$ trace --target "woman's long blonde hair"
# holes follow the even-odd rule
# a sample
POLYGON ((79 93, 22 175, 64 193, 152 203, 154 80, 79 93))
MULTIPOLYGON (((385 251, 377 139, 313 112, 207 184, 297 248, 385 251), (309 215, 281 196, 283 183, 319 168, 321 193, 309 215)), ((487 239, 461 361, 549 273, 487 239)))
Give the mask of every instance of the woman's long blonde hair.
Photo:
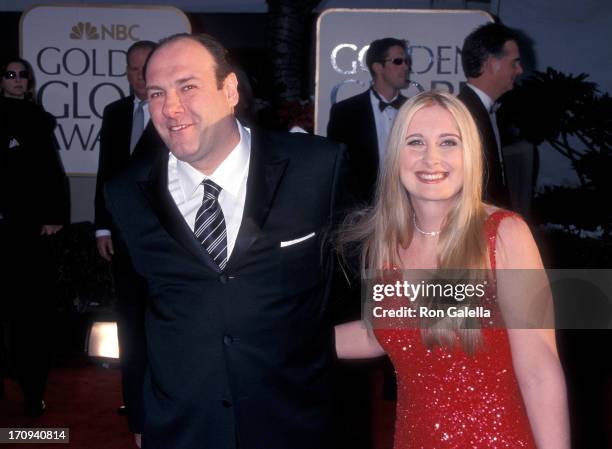
MULTIPOLYGON (((410 99, 399 110, 390 134, 386 154, 378 178, 375 198, 373 206, 350 215, 339 233, 338 241, 341 249, 353 247, 355 243, 360 243, 361 268, 362 276, 366 278, 366 270, 382 270, 401 266, 399 247, 407 248, 411 243, 413 235, 413 211, 409 195, 400 179, 400 154, 406 146, 407 129, 416 113, 424 108, 437 105, 448 111, 457 123, 463 147, 463 187, 455 203, 443 223, 438 244, 438 265, 440 269, 486 269, 488 265, 487 247, 483 231, 486 215, 482 199, 483 177, 483 153, 477 128, 470 114, 461 101, 449 93, 438 91, 426 91, 410 99)), ((474 339, 459 329, 460 333, 468 347, 474 346, 469 341, 474 339)), ((443 335, 434 339, 439 342, 445 339, 443 335)))

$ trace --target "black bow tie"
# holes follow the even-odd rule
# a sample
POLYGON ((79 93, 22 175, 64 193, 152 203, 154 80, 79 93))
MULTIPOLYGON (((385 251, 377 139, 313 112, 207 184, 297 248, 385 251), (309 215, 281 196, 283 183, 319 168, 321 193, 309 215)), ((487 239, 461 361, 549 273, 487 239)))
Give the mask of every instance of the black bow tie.
POLYGON ((378 106, 380 111, 384 111, 388 107, 392 107, 395 109, 399 109, 407 99, 400 94, 391 102, 387 102, 383 100, 377 92, 373 88, 372 91, 375 97, 379 102, 378 106))

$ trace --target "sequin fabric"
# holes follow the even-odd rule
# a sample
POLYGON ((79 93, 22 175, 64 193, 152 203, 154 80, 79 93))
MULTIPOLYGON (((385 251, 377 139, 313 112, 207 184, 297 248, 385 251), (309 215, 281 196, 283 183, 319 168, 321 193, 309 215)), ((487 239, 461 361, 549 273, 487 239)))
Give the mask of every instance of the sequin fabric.
MULTIPOLYGON (((398 388, 397 412, 394 449, 472 449, 525 448, 536 449, 522 398, 513 368, 510 347, 507 332, 502 328, 482 328, 482 345, 473 356, 464 352, 458 341, 453 349, 437 346, 429 350, 423 343, 419 329, 375 329, 375 335, 392 360, 397 374, 398 388)), ((504 218, 514 214, 507 211, 497 211, 488 218, 485 228, 490 254, 491 268, 495 270, 495 239, 499 222, 504 218)))

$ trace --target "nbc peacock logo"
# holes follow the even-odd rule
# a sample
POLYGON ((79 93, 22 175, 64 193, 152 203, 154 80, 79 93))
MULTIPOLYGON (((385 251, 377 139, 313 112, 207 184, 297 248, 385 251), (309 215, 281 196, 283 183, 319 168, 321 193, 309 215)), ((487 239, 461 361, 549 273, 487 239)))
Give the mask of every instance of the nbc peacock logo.
POLYGON ((79 40, 85 39, 90 40, 96 40, 100 39, 97 27, 89 22, 80 22, 72 27, 70 35, 70 39, 79 40))
POLYGON ((69 35, 70 39, 77 40, 112 40, 123 41, 127 40, 136 41, 140 40, 138 33, 140 26, 139 24, 122 24, 118 23, 106 24, 101 24, 95 25, 90 22, 79 22, 72 27, 69 35))

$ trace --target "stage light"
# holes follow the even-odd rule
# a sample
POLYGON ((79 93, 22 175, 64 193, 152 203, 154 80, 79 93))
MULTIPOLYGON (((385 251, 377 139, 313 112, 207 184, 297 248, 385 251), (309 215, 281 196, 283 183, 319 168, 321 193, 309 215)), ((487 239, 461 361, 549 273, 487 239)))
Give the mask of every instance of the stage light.
POLYGON ((117 326, 116 322, 92 322, 86 344, 87 352, 90 357, 94 357, 106 359, 119 359, 119 348, 117 332, 117 326))

